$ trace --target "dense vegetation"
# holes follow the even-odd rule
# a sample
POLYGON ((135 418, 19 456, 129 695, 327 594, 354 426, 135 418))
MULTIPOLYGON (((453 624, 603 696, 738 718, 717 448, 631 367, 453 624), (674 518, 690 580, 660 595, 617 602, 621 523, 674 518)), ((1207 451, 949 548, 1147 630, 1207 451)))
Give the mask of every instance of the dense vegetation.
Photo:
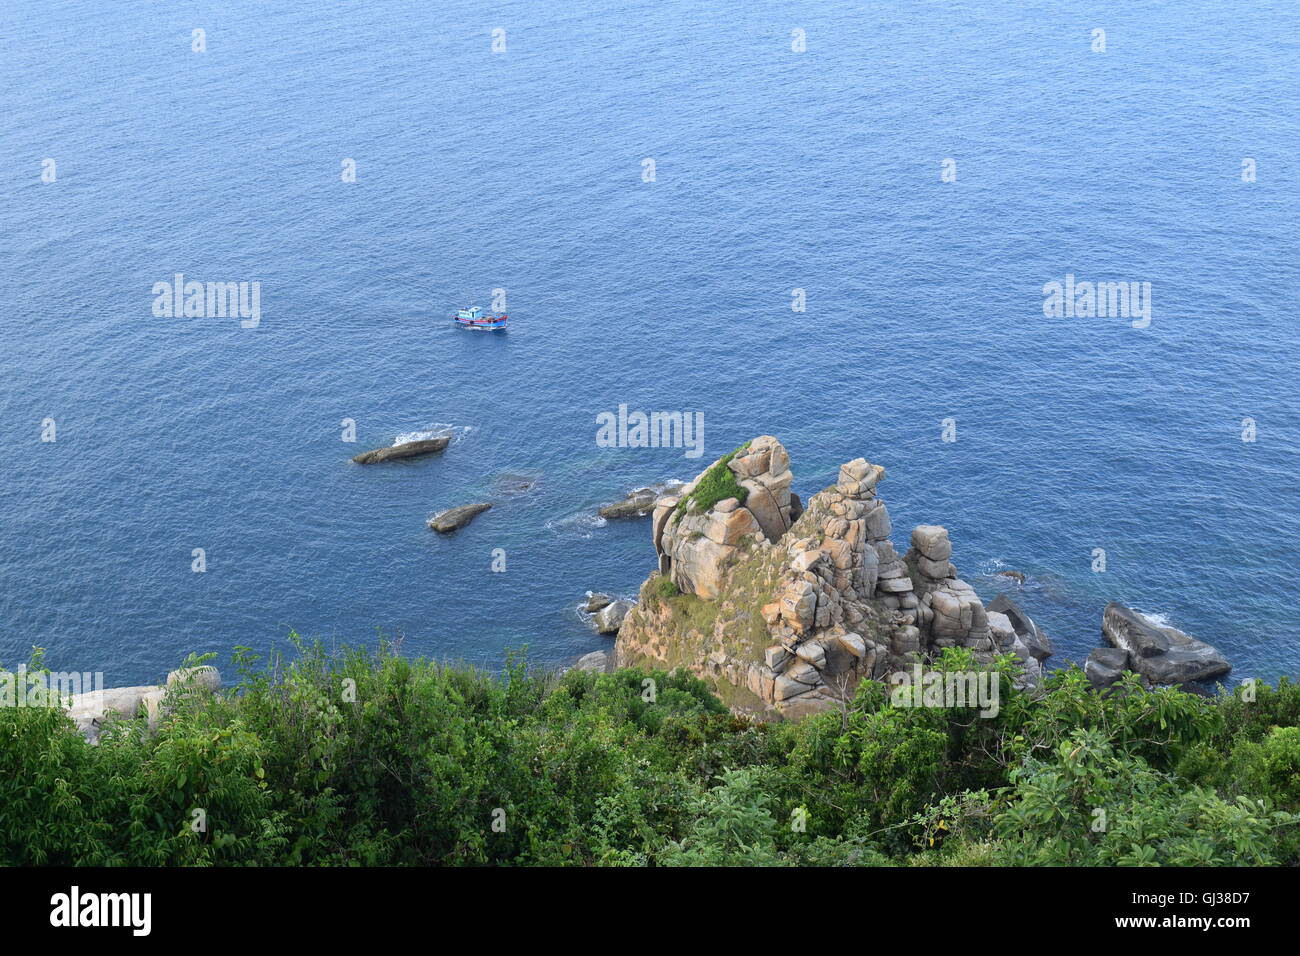
POLYGON ((685 513, 689 507, 692 512, 702 514, 708 511, 717 503, 729 498, 735 498, 741 505, 747 500, 748 490, 741 486, 728 465, 730 461, 749 447, 751 443, 747 441, 715 462, 699 479, 691 493, 683 496, 674 510, 679 516, 685 513))
MULTIPOLYGON (((880 684, 864 683, 851 706, 796 724, 755 725, 735 718, 693 677, 661 673, 542 673, 512 659, 499 676, 376 652, 327 653, 301 644, 292 663, 239 650, 240 686, 215 698, 186 697, 152 737, 135 721, 120 722, 96 748, 85 743, 60 709, 0 708, 0 864, 596 864, 603 865, 1296 864, 1300 857, 1300 688, 1293 683, 1210 700, 1172 690, 1096 695, 1077 669, 1056 675, 1041 700, 1015 693, 1005 659, 1000 714, 983 720, 971 708, 894 708, 880 684)), ((949 651, 942 667, 965 667, 962 651, 949 651)))

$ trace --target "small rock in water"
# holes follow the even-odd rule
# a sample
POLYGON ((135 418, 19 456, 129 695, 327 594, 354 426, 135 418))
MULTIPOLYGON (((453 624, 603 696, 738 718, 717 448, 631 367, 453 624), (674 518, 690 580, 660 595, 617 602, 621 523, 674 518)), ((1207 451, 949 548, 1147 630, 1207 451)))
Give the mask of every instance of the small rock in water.
POLYGON ((450 437, 438 437, 432 439, 420 440, 368 451, 354 456, 351 461, 358 464, 370 464, 417 457, 443 451, 450 442, 450 437))
POLYGON ((430 528, 441 533, 448 533, 459 529, 470 523, 476 516, 492 507, 491 503, 474 503, 451 508, 437 514, 428 522, 430 528))
POLYGON ((1025 574, 1017 570, 1007 569, 995 571, 995 575, 1012 579, 1021 584, 1025 582, 1026 578, 1025 574))
POLYGON ((593 622, 598 633, 605 634, 616 634, 620 628, 624 619, 634 606, 630 601, 619 599, 612 602, 603 608, 594 615, 593 622))
POLYGON ((643 517, 653 511, 657 500, 660 496, 677 494, 686 486, 679 484, 659 484, 633 490, 623 500, 600 507, 597 513, 603 518, 609 519, 614 518, 643 517))
POLYGON ((588 613, 594 613, 608 606, 614 600, 609 596, 602 593, 593 593, 588 595, 584 610, 588 613))

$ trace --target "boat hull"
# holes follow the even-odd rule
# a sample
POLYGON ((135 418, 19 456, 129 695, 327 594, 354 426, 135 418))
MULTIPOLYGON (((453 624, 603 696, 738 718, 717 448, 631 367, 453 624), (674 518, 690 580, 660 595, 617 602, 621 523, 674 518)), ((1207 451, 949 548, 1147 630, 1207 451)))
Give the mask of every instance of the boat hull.
POLYGON ((461 328, 474 331, 493 332, 505 331, 507 326, 507 316, 503 316, 474 320, 463 319, 452 316, 452 323, 461 328))

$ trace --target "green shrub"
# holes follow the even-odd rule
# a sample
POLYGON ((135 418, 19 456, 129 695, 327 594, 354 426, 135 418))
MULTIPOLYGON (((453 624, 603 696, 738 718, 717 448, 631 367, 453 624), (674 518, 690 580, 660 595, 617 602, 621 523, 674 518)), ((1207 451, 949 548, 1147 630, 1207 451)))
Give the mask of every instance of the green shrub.
POLYGON ((746 442, 714 463, 700 478, 692 492, 682 497, 675 509, 675 514, 682 515, 689 509, 697 513, 705 513, 719 502, 729 498, 735 498, 743 505, 749 492, 739 484, 728 464, 733 458, 748 448, 750 443, 746 442))
MULTIPOLYGON (((761 724, 732 715, 703 680, 683 672, 552 673, 512 655, 498 674, 398 656, 391 649, 327 651, 295 639, 292 653, 259 659, 246 648, 236 649, 237 686, 213 697, 183 696, 153 735, 137 720, 110 725, 98 746, 89 746, 59 708, 0 706, 0 865, 994 865, 1300 864, 1300 689, 1292 683, 1211 699, 1130 684, 1104 697, 1090 691, 1077 668, 1054 675, 1040 698, 1014 691, 1015 661, 999 660, 1001 703, 998 715, 981 719, 972 708, 894 707, 884 686, 864 681, 851 704, 795 723, 761 724)), ((969 654, 951 650, 933 664, 940 669, 969 667, 969 654)))

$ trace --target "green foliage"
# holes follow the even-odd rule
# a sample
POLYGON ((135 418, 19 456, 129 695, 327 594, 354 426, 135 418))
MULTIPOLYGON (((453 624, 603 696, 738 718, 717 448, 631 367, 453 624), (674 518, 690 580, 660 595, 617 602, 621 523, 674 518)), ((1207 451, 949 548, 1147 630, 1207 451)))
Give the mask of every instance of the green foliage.
POLYGON ((661 575, 656 581, 654 586, 657 594, 661 597, 667 599, 675 597, 681 594, 680 590, 670 577, 666 575, 661 575))
MULTIPOLYGON (((1012 686, 1018 666, 1012 657, 998 661, 999 713, 982 718, 975 707, 898 707, 887 686, 864 681, 850 705, 792 724, 760 724, 733 716, 702 680, 683 672, 548 673, 512 656, 498 674, 403 658, 387 649, 327 651, 295 639, 291 657, 235 650, 238 687, 214 697, 183 689, 170 696, 168 716, 152 734, 140 720, 109 725, 97 747, 88 745, 56 707, 0 707, 0 865, 376 865, 519 864, 640 866, 719 865, 1196 865, 1300 863, 1300 688, 1289 682, 1211 699, 1129 684, 1105 696, 1092 693, 1076 669, 1053 676, 1041 697, 1019 694, 1012 686)), ((970 667, 969 655, 953 649, 933 664, 940 670, 970 667)), ((38 655, 27 680, 41 676, 38 655)))
POLYGON ((698 513, 705 513, 717 503, 728 498, 735 498, 743 505, 749 492, 739 484, 734 474, 728 466, 729 462, 748 447, 750 443, 746 442, 720 459, 702 475, 691 493, 682 497, 675 509, 676 515, 684 514, 688 508, 698 513))

